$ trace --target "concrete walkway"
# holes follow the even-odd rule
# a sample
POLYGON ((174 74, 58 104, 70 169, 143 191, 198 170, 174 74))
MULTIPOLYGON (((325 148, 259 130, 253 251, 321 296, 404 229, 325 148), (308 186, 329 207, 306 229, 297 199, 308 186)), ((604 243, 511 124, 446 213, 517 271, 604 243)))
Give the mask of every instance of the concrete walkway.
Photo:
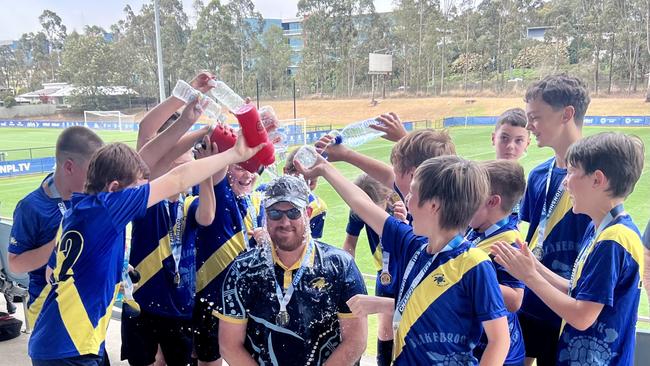
MULTIPOLYGON (((0 342, 0 366, 28 366, 32 364, 27 354, 27 350, 29 335, 22 332, 20 336, 12 340, 0 342)), ((127 361, 120 361, 120 347, 121 343, 120 326, 120 322, 112 319, 109 324, 106 339, 106 346, 112 366, 128 366, 127 361)), ((361 362, 361 366, 372 366, 376 365, 374 357, 368 356, 364 356, 361 362)), ((18 319, 24 321, 24 316, 22 304, 16 303, 17 311, 13 316, 18 319)), ((0 311, 6 311, 6 304, 3 296, 0 296, 0 311)))

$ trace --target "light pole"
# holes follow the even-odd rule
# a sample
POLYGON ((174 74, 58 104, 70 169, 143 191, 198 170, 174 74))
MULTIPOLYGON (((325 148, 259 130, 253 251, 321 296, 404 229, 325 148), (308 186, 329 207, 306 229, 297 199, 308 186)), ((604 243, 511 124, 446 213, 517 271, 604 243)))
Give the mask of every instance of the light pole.
POLYGON ((160 32, 160 19, 159 0, 154 0, 155 20, 155 28, 156 46, 157 60, 158 74, 159 94, 160 102, 162 102, 166 97, 165 93, 164 80, 163 60, 162 51, 160 32))

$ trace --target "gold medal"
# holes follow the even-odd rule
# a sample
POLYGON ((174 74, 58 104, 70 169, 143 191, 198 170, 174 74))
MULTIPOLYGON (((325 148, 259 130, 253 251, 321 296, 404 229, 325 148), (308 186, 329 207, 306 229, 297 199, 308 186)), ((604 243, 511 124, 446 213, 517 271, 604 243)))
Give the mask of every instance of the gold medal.
POLYGON ((179 284, 180 286, 180 274, 177 272, 176 271, 174 278, 174 284, 178 286, 179 284))
POLYGON ((276 324, 282 327, 285 327, 289 322, 289 315, 287 311, 286 310, 284 311, 280 311, 276 316, 276 324))
POLYGON ((385 286, 389 285, 392 281, 392 276, 387 272, 382 272, 380 276, 380 283, 385 286))
POLYGON ((537 259, 541 261, 543 256, 543 248, 538 245, 534 249, 533 247, 532 253, 537 259))

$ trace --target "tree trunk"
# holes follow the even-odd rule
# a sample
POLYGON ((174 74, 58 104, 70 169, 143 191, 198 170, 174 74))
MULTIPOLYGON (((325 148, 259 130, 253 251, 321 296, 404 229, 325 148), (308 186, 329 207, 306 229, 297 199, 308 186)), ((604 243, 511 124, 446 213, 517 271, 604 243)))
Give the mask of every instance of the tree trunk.
POLYGON ((611 94, 612 83, 613 65, 614 46, 615 44, 615 33, 613 33, 611 38, 610 49, 609 67, 608 84, 608 89, 607 94, 611 94))

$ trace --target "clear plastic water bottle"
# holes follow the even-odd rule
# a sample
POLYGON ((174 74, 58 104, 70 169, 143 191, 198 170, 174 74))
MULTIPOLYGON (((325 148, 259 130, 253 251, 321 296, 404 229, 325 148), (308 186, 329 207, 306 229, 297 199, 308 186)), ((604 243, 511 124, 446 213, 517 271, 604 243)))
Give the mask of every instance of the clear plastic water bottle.
POLYGON ((304 168, 310 168, 316 164, 318 154, 314 147, 310 145, 302 145, 297 151, 294 157, 294 160, 299 162, 304 168))
POLYGON ((178 80, 176 85, 172 91, 172 96, 173 96, 181 100, 186 104, 193 98, 191 96, 198 97, 202 94, 198 90, 194 89, 191 85, 186 82, 182 80, 178 80))
POLYGON ((213 122, 219 122, 224 123, 227 119, 226 115, 222 113, 222 109, 220 105, 211 98, 204 95, 205 100, 204 103, 204 108, 203 113, 213 122))
POLYGON ((211 80, 207 83, 214 88, 209 91, 211 96, 217 100, 224 106, 234 113, 238 111, 245 105, 245 101, 237 94, 226 84, 222 81, 211 80))
POLYGON ((334 138, 334 144, 342 144, 351 147, 355 147, 360 146, 368 142, 384 135, 386 133, 370 128, 370 125, 379 125, 383 124, 375 119, 377 118, 372 118, 353 123, 346 126, 340 131, 336 130, 333 130, 328 134, 334 138))

